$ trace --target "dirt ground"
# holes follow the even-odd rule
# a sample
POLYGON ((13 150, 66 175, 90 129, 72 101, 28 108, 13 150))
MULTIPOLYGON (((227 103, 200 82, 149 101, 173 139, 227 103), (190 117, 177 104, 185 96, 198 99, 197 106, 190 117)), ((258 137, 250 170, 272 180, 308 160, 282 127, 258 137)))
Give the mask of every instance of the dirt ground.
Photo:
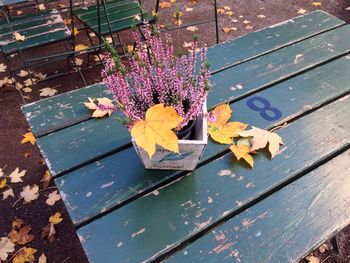
MULTIPOLYGON (((12 87, 8 86, 0 87, 0 165, 5 175, 10 174, 16 167, 27 171, 21 183, 11 184, 16 197, 0 201, 0 237, 6 237, 11 230, 11 223, 17 218, 23 219, 26 224, 30 224, 32 228, 31 232, 36 237, 27 246, 35 248, 39 251, 35 254, 36 260, 42 253, 46 255, 48 262, 77 262, 82 263, 87 261, 71 221, 62 201, 56 202, 54 206, 50 206, 45 203, 48 196, 55 189, 54 182, 50 183, 49 187, 41 191, 38 199, 25 205, 22 201, 16 202, 23 187, 29 184, 41 185, 41 180, 47 168, 43 163, 38 148, 28 143, 21 144, 22 137, 29 129, 20 109, 20 105, 42 99, 39 94, 42 88, 49 87, 57 89, 59 94, 101 81, 100 72, 100 66, 88 67, 87 55, 82 55, 83 63, 81 72, 84 78, 71 66, 68 75, 45 81, 34 86, 31 92, 18 91, 12 87), (56 225, 56 239, 50 243, 47 239, 40 236, 43 228, 49 223, 49 217, 56 212, 62 212, 63 221, 56 225)), ((350 23, 350 11, 345 10, 350 4, 350 0, 320 0, 321 5, 314 6, 312 0, 218 0, 218 8, 228 6, 233 11, 233 15, 219 15, 220 42, 272 25, 297 16, 301 9, 308 11, 322 9, 350 23), (223 27, 236 28, 228 33, 222 32, 223 27)), ((341 231, 336 237, 339 248, 332 246, 331 242, 327 241, 328 250, 317 249, 311 254, 317 257, 319 261, 302 260, 302 262, 350 262, 350 226, 341 231)), ((177 8, 184 14, 181 18, 184 24, 213 19, 214 15, 212 0, 177 0, 177 8), (188 7, 194 8, 191 12, 184 11, 188 7)), ((200 39, 210 45, 215 44, 215 26, 214 21, 198 26, 200 39)), ((159 16, 159 24, 167 23, 170 28, 175 27, 173 15, 176 9, 176 4, 172 4, 170 8, 160 9, 159 16)), ((39 54, 53 54, 64 50, 63 44, 55 44, 25 53, 27 57, 34 57, 39 54)), ((35 70, 49 75, 67 70, 66 61, 57 62, 35 70)), ((170 31, 178 46, 182 46, 183 42, 192 40, 192 33, 184 29, 170 31)), ((77 36, 78 44, 88 44, 86 32, 81 30, 77 36)), ((28 13, 34 11, 33 7, 16 6, 14 13, 20 10, 28 13)), ((126 43, 130 42, 130 31, 122 32, 122 40, 126 43)), ((11 67, 19 66, 20 56, 16 55, 12 60, 11 67)), ((151 8, 153 4, 151 0, 142 0, 146 9, 151 8)), ((57 7, 58 3, 64 3, 64 1, 55 1, 50 4, 51 8, 57 7)), ((27 78, 16 77, 17 81, 21 83, 27 78)), ((8 73, 0 73, 0 79, 4 78, 8 73)), ((1 196, 4 189, 0 189, 1 196)), ((0 63, 4 63, 1 58, 0 63)))

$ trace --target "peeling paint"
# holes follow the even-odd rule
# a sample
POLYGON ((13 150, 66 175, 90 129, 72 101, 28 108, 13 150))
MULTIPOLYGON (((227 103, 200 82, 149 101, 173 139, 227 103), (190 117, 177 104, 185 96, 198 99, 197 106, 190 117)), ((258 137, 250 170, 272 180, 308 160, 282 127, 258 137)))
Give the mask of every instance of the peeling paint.
POLYGON ((102 189, 110 186, 114 184, 114 181, 111 181, 111 182, 104 184, 100 187, 102 189))
POLYGON ((145 232, 145 230, 147 229, 144 228, 140 229, 140 230, 136 232, 131 235, 132 238, 136 237, 136 236, 141 234, 145 232))

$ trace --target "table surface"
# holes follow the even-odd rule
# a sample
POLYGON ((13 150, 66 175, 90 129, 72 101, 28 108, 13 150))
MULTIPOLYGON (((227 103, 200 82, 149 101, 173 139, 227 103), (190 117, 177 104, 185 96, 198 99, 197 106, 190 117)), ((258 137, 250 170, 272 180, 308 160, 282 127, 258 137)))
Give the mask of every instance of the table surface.
POLYGON ((276 131, 282 136, 285 144, 273 161, 264 152, 254 155, 255 165, 253 171, 243 163, 235 161, 227 146, 209 142, 197 169, 192 172, 145 170, 131 144, 129 132, 113 117, 96 120, 83 104, 87 97, 111 96, 101 83, 26 105, 22 109, 37 140, 37 144, 54 178, 90 262, 145 262, 163 259, 176 262, 236 262, 256 262, 257 257, 263 262, 288 262, 296 260, 334 234, 350 222, 350 147, 350 55, 350 27, 340 20, 321 11, 320 10, 209 48, 208 57, 211 66, 213 86, 208 97, 208 107, 227 102, 233 110, 233 120, 268 129, 289 123, 276 131))
POLYGON ((27 2, 29 0, 0 0, 0 6, 6 6, 19 3, 27 2))

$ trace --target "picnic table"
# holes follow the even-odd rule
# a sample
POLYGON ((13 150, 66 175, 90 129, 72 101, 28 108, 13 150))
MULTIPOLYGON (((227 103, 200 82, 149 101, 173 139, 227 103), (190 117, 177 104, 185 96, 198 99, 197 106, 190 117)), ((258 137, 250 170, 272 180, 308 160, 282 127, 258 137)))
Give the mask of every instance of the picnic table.
POLYGON ((213 84, 208 97, 208 108, 227 102, 233 111, 232 121, 240 121, 261 128, 270 129, 281 126, 276 132, 284 139, 284 145, 273 161, 263 152, 255 155, 255 169, 251 169, 243 163, 235 161, 227 145, 216 144, 210 140, 196 170, 192 172, 146 170, 132 147, 129 133, 113 116, 99 120, 91 118, 91 112, 82 104, 90 97, 111 97, 104 84, 100 83, 23 106, 22 110, 37 140, 37 144, 52 175, 76 229, 82 245, 90 262, 147 262, 151 261, 180 262, 295 262, 350 223, 350 73, 350 27, 340 20, 322 11, 316 11, 209 48, 208 57, 211 67, 213 84))

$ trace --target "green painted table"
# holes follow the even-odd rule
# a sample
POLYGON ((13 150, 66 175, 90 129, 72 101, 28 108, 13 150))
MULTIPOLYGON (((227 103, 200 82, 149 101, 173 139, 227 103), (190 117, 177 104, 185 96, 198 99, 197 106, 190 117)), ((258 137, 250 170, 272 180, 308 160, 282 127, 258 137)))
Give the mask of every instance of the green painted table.
POLYGON ((213 86, 207 101, 210 107, 227 101, 234 111, 233 119, 266 129, 289 123, 277 131, 283 137, 285 144, 273 161, 264 153, 255 155, 255 169, 251 170, 243 164, 235 162, 227 147, 210 141, 197 169, 191 173, 168 171, 145 170, 135 151, 131 147, 129 133, 112 117, 101 120, 92 119, 91 114, 83 104, 89 96, 110 96, 103 84, 98 84, 26 105, 22 109, 37 140, 37 144, 55 180, 90 262, 145 262, 163 260, 173 262, 284 262, 296 261, 336 233, 350 222, 350 55, 350 27, 340 20, 320 10, 212 47, 207 51, 211 66, 213 86))

